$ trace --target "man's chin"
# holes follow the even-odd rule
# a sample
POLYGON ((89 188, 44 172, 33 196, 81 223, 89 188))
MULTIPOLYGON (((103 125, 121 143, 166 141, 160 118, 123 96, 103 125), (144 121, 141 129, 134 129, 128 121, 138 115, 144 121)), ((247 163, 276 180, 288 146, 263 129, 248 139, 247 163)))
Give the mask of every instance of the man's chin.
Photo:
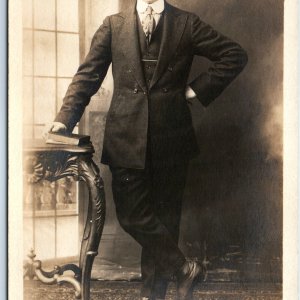
POLYGON ((148 4, 151 4, 159 0, 142 0, 148 4))

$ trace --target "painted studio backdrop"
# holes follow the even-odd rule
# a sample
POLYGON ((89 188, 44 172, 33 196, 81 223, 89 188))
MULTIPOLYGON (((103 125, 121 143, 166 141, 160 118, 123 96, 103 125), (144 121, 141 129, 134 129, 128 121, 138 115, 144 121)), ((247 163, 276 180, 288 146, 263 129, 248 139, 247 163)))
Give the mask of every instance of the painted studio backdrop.
MULTIPOLYGON (((191 0, 187 1, 169 0, 171 4, 198 14, 200 18, 242 45, 249 55, 249 63, 242 73, 213 104, 205 108, 195 101, 190 106, 201 152, 200 156, 191 161, 184 199, 180 244, 187 256, 205 258, 210 262, 209 280, 232 280, 239 279, 281 282, 282 228, 282 133, 283 25, 283 0, 191 0)), ((24 138, 41 138, 44 124, 52 121, 60 107, 65 92, 79 64, 87 54, 93 34, 106 16, 117 12, 134 0, 113 0, 109 1, 93 0, 23 0, 23 68, 24 138)), ((86 194, 84 187, 67 178, 57 183, 42 183, 36 187, 27 187, 24 191, 24 259, 33 246, 38 258, 50 263, 59 260, 73 262, 78 259, 80 242, 86 209, 84 198, 86 194), (46 234, 48 243, 43 243, 46 234)), ((110 73, 90 104, 75 131, 91 135, 96 152, 94 159, 100 167, 105 184, 107 204, 107 217, 98 255, 93 268, 92 277, 106 279, 130 279, 139 277, 140 248, 119 226, 116 219, 111 191, 111 177, 108 167, 99 164, 106 115, 111 101, 113 85, 110 73)), ((198 56, 194 61, 190 79, 210 64, 204 59, 198 56)))

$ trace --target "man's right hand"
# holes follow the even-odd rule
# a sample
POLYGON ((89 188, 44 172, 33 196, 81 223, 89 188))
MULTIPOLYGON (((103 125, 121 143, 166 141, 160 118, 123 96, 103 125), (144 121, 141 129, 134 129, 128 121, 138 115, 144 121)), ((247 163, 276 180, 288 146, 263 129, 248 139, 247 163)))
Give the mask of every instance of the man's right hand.
POLYGON ((48 138, 48 133, 50 132, 54 132, 58 133, 59 132, 63 133, 67 131, 67 127, 62 123, 58 122, 51 122, 53 123, 46 124, 44 129, 43 132, 43 138, 46 139, 48 138))

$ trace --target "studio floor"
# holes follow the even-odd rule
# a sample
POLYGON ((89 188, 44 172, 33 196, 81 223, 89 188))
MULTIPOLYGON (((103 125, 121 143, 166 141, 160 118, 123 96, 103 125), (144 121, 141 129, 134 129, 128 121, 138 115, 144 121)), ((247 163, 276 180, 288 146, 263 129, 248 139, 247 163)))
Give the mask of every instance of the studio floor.
MULTIPOLYGON (((198 283, 194 292, 194 300, 282 300, 282 263, 280 257, 269 257, 259 258, 237 251, 231 251, 221 258, 210 259, 210 262, 205 282, 198 283)), ((139 300, 139 295, 141 286, 139 265, 129 268, 121 265, 110 263, 102 259, 99 263, 102 267, 93 271, 91 286, 91 296, 90 300, 139 300)), ((24 282, 24 300, 74 300, 75 296, 73 288, 67 284, 57 285, 46 285, 38 281, 25 279, 24 282)), ((176 291, 174 283, 170 283, 166 300, 175 300, 176 291)), ((134 265, 131 260, 129 265, 134 265)))
MULTIPOLYGON (((194 300, 282 300, 281 284, 264 284, 260 283, 256 284, 226 283, 203 283, 198 284, 194 292, 194 300)), ((108 281, 93 281, 91 287, 91 300, 138 300, 139 298, 140 282, 108 281)), ((72 288, 66 285, 58 286, 55 285, 47 286, 37 281, 25 281, 24 288, 24 300, 74 300, 75 298, 74 293, 72 288)), ((166 300, 171 300, 175 299, 175 285, 171 284, 169 288, 166 300)))

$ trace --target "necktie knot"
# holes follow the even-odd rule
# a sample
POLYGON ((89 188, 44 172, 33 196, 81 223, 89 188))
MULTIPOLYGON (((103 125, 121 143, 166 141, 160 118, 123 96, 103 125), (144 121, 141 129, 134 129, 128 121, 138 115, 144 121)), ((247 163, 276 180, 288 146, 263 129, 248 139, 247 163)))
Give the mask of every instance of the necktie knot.
POLYGON ((148 6, 146 10, 146 14, 148 15, 152 15, 154 10, 153 9, 151 6, 148 6))

